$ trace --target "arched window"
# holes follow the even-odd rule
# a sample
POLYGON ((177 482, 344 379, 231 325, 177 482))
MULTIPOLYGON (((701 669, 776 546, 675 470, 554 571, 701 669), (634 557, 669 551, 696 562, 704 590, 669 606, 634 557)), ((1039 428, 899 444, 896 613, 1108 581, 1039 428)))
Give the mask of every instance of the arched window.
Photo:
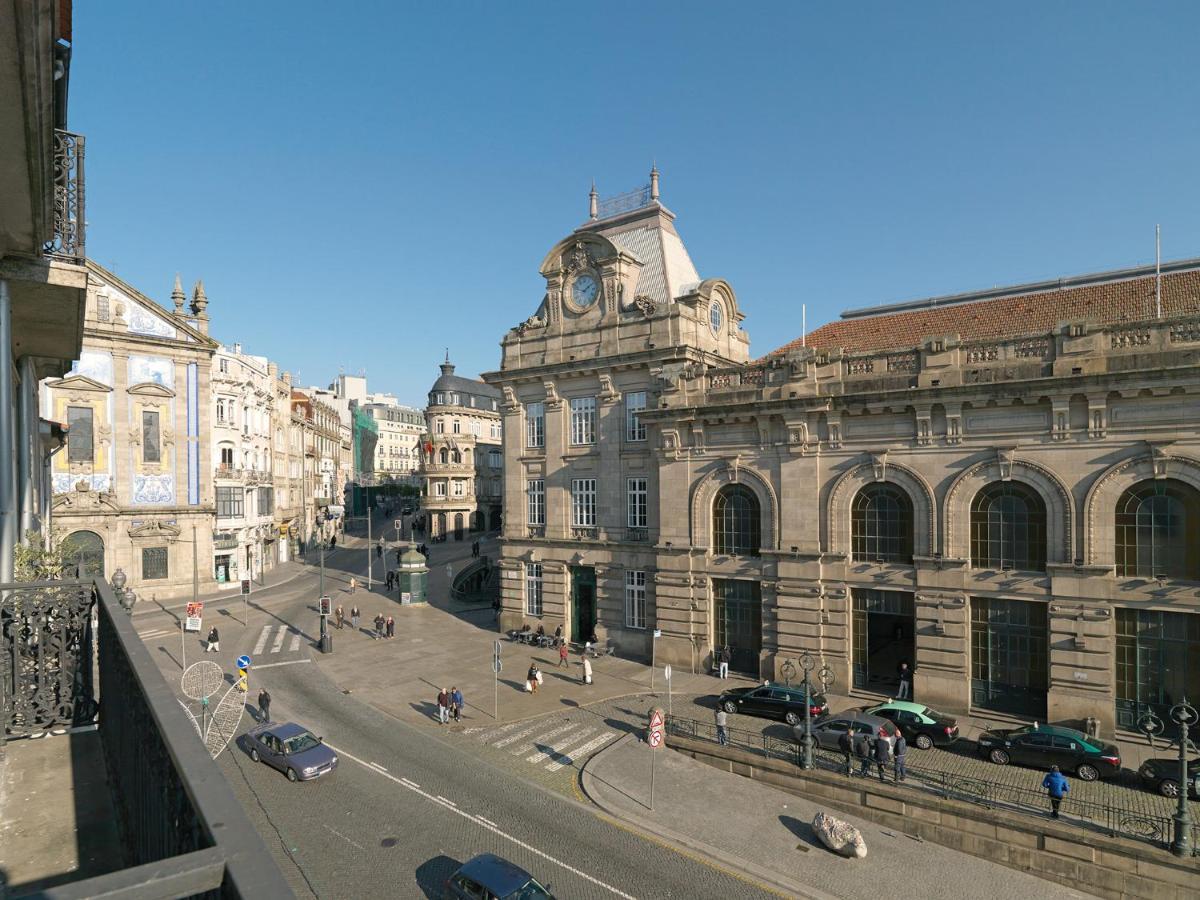
POLYGON ((759 502, 755 494, 742 484, 731 484, 719 489, 713 504, 713 551, 718 554, 759 556, 761 541, 761 515, 759 502))
POLYGON ((448 450, 445 446, 440 449, 440 462, 444 464, 448 463, 449 459, 449 455, 448 450))
POLYGON ((996 482, 982 489, 974 498, 971 509, 971 545, 972 565, 977 568, 1013 569, 1027 571, 1045 570, 1046 561, 1046 512, 1043 500, 1034 490, 1018 482, 996 482))
POLYGON ((65 537, 62 546, 62 554, 66 567, 64 578, 90 578, 94 576, 103 577, 105 565, 103 539, 92 531, 76 531, 65 537))
POLYGON ((462 462, 461 452, 457 449, 454 449, 451 454, 452 462, 458 464, 462 462))
POLYGON ((911 563, 913 555, 913 508, 908 493, 893 485, 884 483, 874 483, 864 487, 854 497, 851 514, 851 540, 852 558, 857 561, 874 561, 911 563))
POLYGON ((1116 535, 1116 570, 1118 576, 1151 578, 1160 575, 1189 580, 1200 580, 1200 491, 1174 478, 1140 482, 1123 493, 1117 503, 1115 519, 1116 535))

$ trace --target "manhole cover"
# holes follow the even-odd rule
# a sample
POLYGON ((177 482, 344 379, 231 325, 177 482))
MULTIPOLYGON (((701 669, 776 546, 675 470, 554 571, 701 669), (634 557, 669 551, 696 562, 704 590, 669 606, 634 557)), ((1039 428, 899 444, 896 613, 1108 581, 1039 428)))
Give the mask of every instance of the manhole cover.
POLYGON ((381 840, 381 847, 386 848, 390 848, 395 846, 398 842, 397 838, 388 837, 381 840))

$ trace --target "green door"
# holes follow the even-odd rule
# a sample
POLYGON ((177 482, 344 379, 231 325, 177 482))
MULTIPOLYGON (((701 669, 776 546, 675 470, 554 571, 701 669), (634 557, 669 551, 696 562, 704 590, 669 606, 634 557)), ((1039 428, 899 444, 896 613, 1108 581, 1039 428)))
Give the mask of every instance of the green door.
POLYGON ((570 571, 571 575, 572 623, 571 640, 577 643, 582 643, 594 638, 597 619, 596 604, 596 579, 594 567, 572 566, 570 571))
POLYGON ((1045 719, 1048 679, 1048 647, 1047 604, 1006 599, 973 597, 971 601, 972 705, 978 707, 1035 719, 1045 719))

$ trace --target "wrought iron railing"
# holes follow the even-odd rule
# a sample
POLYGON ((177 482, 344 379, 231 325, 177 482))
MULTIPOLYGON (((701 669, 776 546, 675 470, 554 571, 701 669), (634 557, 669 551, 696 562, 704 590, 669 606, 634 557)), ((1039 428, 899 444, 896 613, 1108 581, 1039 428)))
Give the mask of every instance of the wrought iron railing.
POLYGON ((54 152, 54 190, 53 235, 43 248, 46 254, 82 263, 86 256, 85 243, 86 222, 85 217, 85 185, 84 172, 85 140, 84 136, 56 128, 54 152))
MULTIPOLYGON (((905 788, 922 790, 944 798, 969 802, 986 807, 1044 816, 1048 810, 1045 792, 963 775, 917 764, 906 766, 905 788)), ((1159 815, 1126 806, 1103 804, 1068 797, 1062 801, 1060 822, 1101 831, 1111 836, 1135 839, 1170 848, 1173 836, 1173 821, 1171 815, 1159 815)), ((800 765, 801 749, 797 740, 729 726, 726 730, 726 745, 745 752, 800 765)), ((667 717, 666 734, 720 745, 715 723, 677 717, 667 717)), ((844 758, 841 753, 814 746, 814 761, 817 768, 831 772, 846 773, 844 758)), ((1196 849, 1200 840, 1200 822, 1193 826, 1191 846, 1196 849)), ((851 766, 857 770, 861 761, 853 757, 851 766)), ((872 757, 869 771, 876 772, 876 763, 872 757)))
POLYGON ((644 207, 651 203, 651 186, 648 184, 640 188, 599 201, 597 208, 599 218, 605 218, 644 207))

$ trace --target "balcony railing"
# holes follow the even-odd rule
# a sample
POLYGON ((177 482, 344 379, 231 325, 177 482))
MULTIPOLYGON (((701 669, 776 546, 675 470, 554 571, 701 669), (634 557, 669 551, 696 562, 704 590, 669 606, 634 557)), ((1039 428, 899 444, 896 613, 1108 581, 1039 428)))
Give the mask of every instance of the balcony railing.
POLYGON ((45 254, 82 263, 86 257, 85 242, 86 221, 85 216, 85 184, 84 173, 85 139, 83 135, 55 129, 53 237, 44 247, 45 254))
POLYGON ((546 531, 545 525, 527 525, 527 538, 544 538, 546 531))
POLYGON ((593 526, 591 527, 572 527, 571 532, 572 538, 578 540, 597 540, 599 537, 599 531, 598 527, 593 526))
POLYGON ((631 542, 644 543, 649 541, 649 530, 645 527, 630 527, 625 529, 625 542, 631 542))

